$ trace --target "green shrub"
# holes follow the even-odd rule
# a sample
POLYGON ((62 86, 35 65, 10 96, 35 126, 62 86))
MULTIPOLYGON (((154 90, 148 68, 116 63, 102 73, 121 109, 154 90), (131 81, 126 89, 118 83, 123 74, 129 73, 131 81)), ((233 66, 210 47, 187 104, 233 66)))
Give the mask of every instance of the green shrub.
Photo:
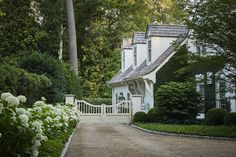
POLYGON ((112 99, 108 98, 84 98, 84 100, 90 103, 95 105, 99 105, 103 104, 110 105, 112 104, 112 99))
POLYGON ((147 122, 148 121, 148 117, 146 113, 144 112, 143 112, 139 111, 141 112, 136 112, 133 117, 133 122, 147 122))
POLYGON ((15 95, 24 95, 28 98, 27 103, 27 104, 31 104, 35 101, 39 99, 43 96, 45 97, 46 96, 45 91, 51 87, 51 82, 47 77, 43 75, 39 75, 31 73, 29 73, 24 70, 23 69, 8 65, 1 65, 0 68, 0 93, 5 92, 10 92, 14 94, 15 95))
POLYGON ((236 112, 230 112, 232 113, 227 113, 224 118, 224 125, 227 125, 236 126, 236 112))
POLYGON ((199 101, 199 94, 196 92, 195 85, 189 82, 183 83, 182 83, 171 82, 164 85, 161 85, 157 90, 155 96, 155 104, 157 104, 157 109, 158 107, 157 113, 160 118, 161 123, 162 122, 169 123, 190 123, 194 121, 195 121, 197 114, 197 108, 199 101))
POLYGON ((72 70, 71 65, 67 64, 64 63, 63 66, 64 64, 64 69, 66 76, 66 94, 73 94, 78 98, 82 97, 81 96, 81 90, 80 81, 79 77, 75 75, 74 71, 72 70))
POLYGON ((21 68, 25 69, 30 72, 42 75, 42 74, 46 76, 50 79, 52 83, 52 87, 46 91, 44 91, 48 93, 46 98, 49 103, 51 103, 62 102, 65 94, 67 93, 78 94, 79 85, 78 81, 78 77, 73 74, 73 72, 68 65, 66 65, 62 62, 59 60, 54 58, 47 54, 33 53, 33 54, 23 57, 18 63, 21 68))
POLYGON ((217 108, 213 108, 209 110, 208 111, 205 118, 205 124, 208 125, 222 125, 223 123, 224 118, 226 114, 226 111, 223 109, 217 108))
POLYGON ((148 111, 148 121, 151 122, 157 122, 159 118, 158 119, 158 115, 157 108, 155 107, 151 109, 148 111))

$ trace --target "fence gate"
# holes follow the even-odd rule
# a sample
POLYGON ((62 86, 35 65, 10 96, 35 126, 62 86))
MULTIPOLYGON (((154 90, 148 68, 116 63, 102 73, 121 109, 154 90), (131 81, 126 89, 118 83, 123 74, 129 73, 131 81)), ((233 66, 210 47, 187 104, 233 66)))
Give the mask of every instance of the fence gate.
POLYGON ((94 105, 87 102, 83 100, 76 100, 76 102, 78 109, 80 113, 81 120, 80 123, 131 123, 131 102, 129 101, 123 101, 117 104, 113 105, 107 105, 103 104, 99 105, 94 105))

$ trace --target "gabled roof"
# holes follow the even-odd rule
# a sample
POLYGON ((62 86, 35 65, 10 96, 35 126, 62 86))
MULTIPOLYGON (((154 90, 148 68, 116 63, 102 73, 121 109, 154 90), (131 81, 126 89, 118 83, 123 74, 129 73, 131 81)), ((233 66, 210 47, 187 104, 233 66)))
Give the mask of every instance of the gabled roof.
POLYGON ((134 32, 133 35, 132 40, 132 44, 131 42, 132 46, 134 44, 145 44, 146 43, 145 36, 146 33, 144 32, 134 32))
POLYGON ((124 80, 131 80, 142 76, 150 73, 153 71, 167 59, 169 55, 173 53, 177 48, 177 45, 179 45, 184 42, 184 41, 186 38, 186 36, 180 36, 175 42, 174 44, 173 44, 164 51, 152 64, 148 65, 146 64, 146 60, 138 67, 128 75, 127 76, 124 80), (145 65, 144 63, 145 61, 145 65), (136 70, 137 69, 139 70, 136 70))
POLYGON ((185 40, 187 36, 186 35, 182 35, 158 57, 152 64, 148 65, 147 64, 146 60, 145 60, 136 68, 134 70, 132 64, 127 70, 123 72, 119 71, 109 82, 108 84, 112 85, 113 84, 117 84, 123 81, 126 81, 135 79, 148 74, 152 72, 158 67, 173 53, 177 50, 179 44, 180 46, 185 40))
POLYGON ((133 65, 131 65, 128 69, 123 72, 121 70, 107 83, 110 84, 114 84, 122 82, 125 77, 128 76, 131 71, 133 71, 133 65))
POLYGON ((148 26, 147 24, 146 36, 145 36, 146 38, 150 36, 168 37, 177 37, 182 34, 187 34, 188 30, 187 26, 183 25, 176 25, 160 24, 149 24, 148 26))

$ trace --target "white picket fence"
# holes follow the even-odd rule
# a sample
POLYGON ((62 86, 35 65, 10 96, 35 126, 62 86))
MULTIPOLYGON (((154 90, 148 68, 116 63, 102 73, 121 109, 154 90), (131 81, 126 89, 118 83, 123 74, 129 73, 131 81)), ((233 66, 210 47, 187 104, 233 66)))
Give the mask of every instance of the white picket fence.
POLYGON ((81 120, 80 123, 131 123, 131 102, 129 101, 123 101, 117 104, 113 105, 105 105, 107 104, 95 105, 91 104, 83 100, 76 100, 76 102, 78 109, 80 113, 81 120))

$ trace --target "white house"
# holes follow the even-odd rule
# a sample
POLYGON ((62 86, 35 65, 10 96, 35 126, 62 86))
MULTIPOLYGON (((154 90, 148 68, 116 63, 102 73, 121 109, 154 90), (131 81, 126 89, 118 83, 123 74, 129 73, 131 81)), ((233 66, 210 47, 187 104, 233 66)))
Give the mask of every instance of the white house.
MULTIPOLYGON (((115 104, 123 100, 131 100, 133 105, 133 114, 138 111, 142 111, 146 112, 154 106, 154 85, 156 82, 156 74, 160 68, 161 69, 177 51, 176 45, 185 45, 188 47, 189 51, 195 53, 197 50, 195 45, 193 41, 187 38, 189 30, 186 26, 180 25, 154 24, 149 24, 147 27, 146 32, 137 32, 133 33, 132 39, 124 39, 123 41, 121 55, 122 56, 121 63, 122 67, 118 73, 108 82, 109 85, 112 89, 112 103, 115 104)), ((235 111, 235 99, 231 101, 231 111, 235 111)), ((220 100, 217 99, 216 107, 221 107, 220 100)), ((198 90, 202 93, 202 86, 199 82, 198 90)), ((228 93, 225 93, 225 96, 233 96, 228 93)), ((218 81, 216 87, 220 89, 218 81)), ((215 97, 219 98, 219 94, 215 97)))
POLYGON ((146 32, 135 32, 133 35, 132 40, 124 39, 122 46, 122 64, 121 62, 122 67, 120 71, 109 81, 109 84, 112 88, 112 103, 114 104, 124 99, 134 101, 141 106, 133 106, 133 114, 137 111, 147 111, 154 106, 154 84, 156 81, 156 73, 175 53, 176 48, 173 44, 174 41, 177 44, 186 44, 186 36, 188 32, 187 26, 173 25, 168 25, 148 24, 146 32))

